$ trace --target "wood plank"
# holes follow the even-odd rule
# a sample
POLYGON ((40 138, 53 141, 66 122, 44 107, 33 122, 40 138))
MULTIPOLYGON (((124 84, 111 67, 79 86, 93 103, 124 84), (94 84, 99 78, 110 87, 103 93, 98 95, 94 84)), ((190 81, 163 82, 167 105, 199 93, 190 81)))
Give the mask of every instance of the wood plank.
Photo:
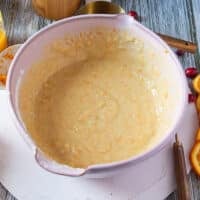
POLYGON ((30 36, 37 32, 40 29, 50 23, 50 21, 38 16, 33 10, 31 5, 31 1, 29 0, 18 1, 8 0, 1 0, 0 3, 0 9, 2 9, 5 23, 5 27, 8 35, 9 40, 9 44, 15 44, 22 43, 27 40, 30 36))
MULTIPOLYGON (((189 13, 190 15, 191 23, 193 23, 195 28, 191 30, 192 33, 199 47, 200 43, 200 1, 198 0, 187 0, 188 2, 188 6, 192 7, 191 8, 189 13)), ((200 70, 200 49, 198 49, 198 52, 195 56, 195 61, 196 65, 200 70)))

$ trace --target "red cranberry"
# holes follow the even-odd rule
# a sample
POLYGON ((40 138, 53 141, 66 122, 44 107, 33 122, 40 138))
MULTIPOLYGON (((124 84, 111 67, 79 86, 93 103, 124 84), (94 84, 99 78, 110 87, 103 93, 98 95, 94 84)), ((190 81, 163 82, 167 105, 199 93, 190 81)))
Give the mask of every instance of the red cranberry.
POLYGON ((177 56, 179 56, 179 57, 184 55, 186 53, 182 50, 177 49, 179 50, 176 51, 177 56))
POLYGON ((132 10, 128 12, 128 16, 129 15, 133 17, 137 20, 139 19, 138 13, 135 11, 132 10))
POLYGON ((194 94, 190 94, 192 93, 188 94, 188 102, 191 103, 192 103, 196 102, 197 96, 194 94))
POLYGON ((190 67, 185 69, 185 73, 188 78, 193 78, 198 74, 198 70, 197 69, 193 67, 190 67))

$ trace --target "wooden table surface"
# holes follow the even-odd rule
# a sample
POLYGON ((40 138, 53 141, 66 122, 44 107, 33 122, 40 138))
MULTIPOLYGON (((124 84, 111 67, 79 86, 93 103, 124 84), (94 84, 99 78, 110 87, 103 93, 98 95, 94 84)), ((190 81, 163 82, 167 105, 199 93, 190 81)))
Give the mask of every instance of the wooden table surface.
MULTIPOLYGON (((200 44, 200 0, 114 0, 114 2, 122 6, 127 11, 132 10, 136 10, 141 17, 141 23, 153 30, 162 33, 187 40, 190 40, 199 44, 200 44)), ((36 15, 32 9, 30 0, 0 0, 0 9, 3 13, 5 23, 5 27, 8 35, 9 40, 9 44, 23 43, 27 38, 40 29, 45 26, 52 22, 36 15)), ((200 54, 199 50, 195 55, 187 54, 179 59, 182 61, 183 67, 191 66, 195 66, 199 67, 200 58, 200 54)), ((196 200, 200 200, 200 182, 196 176, 192 172, 190 175, 190 181, 192 188, 192 199, 196 200)), ((0 200, 15 200, 15 198, 0 184, 0 200)), ((172 193, 166 200, 172 200, 177 199, 176 193, 172 193)))

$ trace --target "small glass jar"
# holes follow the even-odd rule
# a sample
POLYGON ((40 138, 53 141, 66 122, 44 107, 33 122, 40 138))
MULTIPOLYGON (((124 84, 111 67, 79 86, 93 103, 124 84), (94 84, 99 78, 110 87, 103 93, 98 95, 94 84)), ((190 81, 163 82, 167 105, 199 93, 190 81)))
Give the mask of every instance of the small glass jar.
POLYGON ((37 13, 42 16, 51 19, 56 20, 60 19, 73 15, 78 8, 79 8, 81 1, 82 0, 32 0, 32 4, 37 13))

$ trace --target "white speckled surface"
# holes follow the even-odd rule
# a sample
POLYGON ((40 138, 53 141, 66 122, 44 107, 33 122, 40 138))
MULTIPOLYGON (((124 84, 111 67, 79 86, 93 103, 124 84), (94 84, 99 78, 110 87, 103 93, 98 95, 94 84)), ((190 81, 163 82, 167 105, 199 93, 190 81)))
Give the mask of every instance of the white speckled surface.
MULTIPOLYGON (((7 95, 6 91, 0 91, 0 110, 4 113, 4 117, 0 121, 0 144, 1 148, 0 155, 0 179, 3 185, 16 197, 21 200, 53 200, 64 199, 66 198, 72 200, 122 200, 134 199, 138 200, 157 199, 162 199, 168 196, 174 189, 175 180, 174 175, 171 143, 162 151, 150 159, 133 167, 127 172, 111 178, 101 179, 95 179, 73 178, 53 175, 45 171, 37 165, 29 149, 24 142, 14 125, 9 115, 9 109, 7 105, 7 95)), ((194 133, 197 126, 197 118, 195 110, 193 106, 189 104, 183 127, 179 131, 180 140, 183 142, 187 157, 193 139, 192 135, 194 133)))
MULTIPOLYGON (((118 4, 123 7, 127 11, 132 10, 136 10, 141 17, 141 23, 153 30, 162 33, 167 34, 184 39, 189 40, 200 43, 200 14, 199 16, 200 5, 199 0, 169 0, 165 1, 157 0, 113 0, 114 3, 118 4)), ((51 23, 51 21, 38 16, 34 13, 31 7, 31 0, 18 1, 8 0, 0 0, 0 8, 3 13, 4 18, 5 22, 5 26, 7 31, 9 40, 9 44, 23 43, 25 40, 38 30, 47 25, 51 23)), ((200 194, 200 189, 199 191, 200 183, 199 179, 194 173, 190 173, 190 181, 192 188, 192 199, 199 200, 200 194)), ((184 68, 188 66, 199 66, 199 49, 196 55, 188 54, 180 58, 184 68)), ((0 184, 0 199, 5 200, 16 200, 9 191, 0 184)), ((177 199, 176 194, 174 193, 166 200, 173 200, 177 199)), ((0 123, 2 118, 4 118, 4 113, 0 117, 0 123)), ((62 197, 61 200, 66 198, 62 197)))

